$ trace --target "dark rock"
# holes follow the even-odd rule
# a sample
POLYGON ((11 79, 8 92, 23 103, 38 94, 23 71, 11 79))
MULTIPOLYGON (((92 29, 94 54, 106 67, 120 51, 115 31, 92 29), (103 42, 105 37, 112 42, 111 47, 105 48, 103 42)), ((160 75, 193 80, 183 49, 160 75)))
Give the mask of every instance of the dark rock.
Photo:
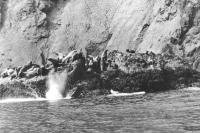
POLYGON ((126 52, 129 53, 135 53, 135 50, 133 50, 127 49, 126 52))
POLYGON ((33 78, 35 79, 20 81, 21 80, 16 80, 5 82, 0 84, 0 99, 9 98, 32 98, 45 97, 45 93, 47 89, 46 88, 46 82, 45 84, 46 79, 44 78, 33 78))
POLYGON ((106 90, 103 86, 102 80, 100 75, 95 73, 89 72, 91 73, 86 73, 82 80, 77 81, 74 85, 75 88, 77 88, 77 90, 74 94, 73 97, 75 98, 92 97, 100 95, 104 95, 109 94, 109 90, 106 90))
POLYGON ((166 6, 170 6, 173 1, 174 0, 165 0, 165 4, 166 6))
POLYGON ((168 68, 169 69, 161 70, 149 70, 137 72, 134 72, 130 74, 128 74, 118 70, 116 71, 108 71, 103 74, 103 78, 104 82, 103 86, 108 90, 110 89, 122 92, 128 93, 140 91, 151 92, 165 91, 168 90, 180 88, 182 86, 190 86, 193 82, 198 82, 199 78, 197 79, 195 75, 199 75, 199 73, 193 70, 182 68, 178 68, 175 70, 168 68))

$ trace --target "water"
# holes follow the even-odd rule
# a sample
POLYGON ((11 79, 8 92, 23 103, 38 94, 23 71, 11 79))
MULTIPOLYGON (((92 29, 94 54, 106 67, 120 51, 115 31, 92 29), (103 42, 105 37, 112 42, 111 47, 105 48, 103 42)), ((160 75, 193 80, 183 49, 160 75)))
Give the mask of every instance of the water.
POLYGON ((123 97, 106 97, 108 96, 94 98, 80 99, 76 99, 66 100, 68 99, 53 101, 43 100, 18 102, 0 103, 0 132, 3 133, 18 133, 25 132, 23 133, 40 132, 53 132, 57 133, 62 132, 69 132, 101 133, 112 132, 119 133, 128 132, 133 133, 144 132, 148 133, 183 132, 200 132, 200 91, 188 90, 180 90, 174 91, 154 94, 139 95, 123 97))

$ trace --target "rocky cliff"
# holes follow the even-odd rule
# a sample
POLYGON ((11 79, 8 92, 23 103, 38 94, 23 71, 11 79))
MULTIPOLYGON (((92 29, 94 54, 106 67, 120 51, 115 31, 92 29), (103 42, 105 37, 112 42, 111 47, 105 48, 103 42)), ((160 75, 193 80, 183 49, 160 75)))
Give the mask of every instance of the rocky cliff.
POLYGON ((200 68, 199 63, 200 59, 198 55, 200 51, 200 0, 0 0, 0 69, 10 66, 22 65, 31 60, 36 63, 44 64, 47 58, 57 52, 67 53, 72 50, 82 48, 85 53, 96 55, 100 53, 105 49, 116 49, 122 51, 126 51, 128 49, 136 50, 138 52, 152 51, 156 53, 165 53, 174 54, 184 58, 189 58, 192 62, 195 69, 200 68))

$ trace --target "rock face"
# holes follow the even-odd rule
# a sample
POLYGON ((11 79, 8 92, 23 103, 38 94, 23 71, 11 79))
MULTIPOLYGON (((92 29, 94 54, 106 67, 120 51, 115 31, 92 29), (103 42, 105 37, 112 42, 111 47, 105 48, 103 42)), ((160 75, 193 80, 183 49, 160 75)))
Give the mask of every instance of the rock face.
POLYGON ((15 80, 5 79, 1 79, 0 82, 0 99, 13 98, 32 98, 45 97, 45 94, 47 90, 45 83, 46 81, 46 77, 38 77, 31 79, 27 80, 23 79, 22 80, 18 80, 14 79, 15 80))
POLYGON ((65 54, 74 49, 83 49, 83 51, 93 55, 98 55, 106 49, 119 50, 123 52, 127 49, 135 50, 137 52, 141 52, 152 51, 156 53, 168 53, 177 55, 183 57, 188 57, 192 62, 195 69, 199 69, 199 58, 198 58, 200 43, 200 0, 114 0, 45 0, 0 0, 0 69, 10 66, 17 66, 22 65, 31 60, 35 63, 39 64, 43 64, 49 56, 56 52, 61 52, 65 54))
POLYGON ((57 54, 58 58, 48 58, 50 64, 46 64, 46 66, 41 67, 31 62, 21 68, 19 74, 17 69, 8 68, 1 74, 0 83, 0 99, 12 97, 45 97, 49 99, 62 98, 66 97, 79 98, 110 94, 112 90, 120 92, 129 93, 141 91, 152 92, 164 91, 174 89, 180 89, 194 86, 199 88, 200 84, 200 73, 193 69, 190 61, 182 59, 177 56, 156 54, 152 52, 140 53, 130 52, 120 52, 116 50, 103 52, 102 58, 98 61, 96 57, 89 55, 85 58, 82 51, 73 50, 68 55, 60 54, 62 53, 57 54), (35 72, 35 68, 41 70, 41 72, 35 72), (103 69, 99 70, 101 67, 103 63, 103 69), (48 71, 44 73, 43 71, 48 71))

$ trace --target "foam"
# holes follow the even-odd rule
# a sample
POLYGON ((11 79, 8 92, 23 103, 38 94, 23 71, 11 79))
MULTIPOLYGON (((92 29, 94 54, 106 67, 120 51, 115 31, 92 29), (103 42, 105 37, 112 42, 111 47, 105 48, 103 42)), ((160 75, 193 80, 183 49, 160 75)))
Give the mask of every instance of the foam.
POLYGON ((143 95, 147 93, 143 91, 141 92, 127 93, 121 93, 117 91, 111 90, 111 94, 107 96, 116 96, 114 97, 120 96, 118 97, 127 96, 139 95, 143 95))
POLYGON ((189 91, 200 91, 200 87, 187 87, 189 88, 185 88, 182 90, 189 91))
POLYGON ((6 99, 0 100, 0 103, 12 103, 23 102, 27 102, 38 101, 42 101, 47 100, 49 99, 41 98, 10 98, 6 99))

